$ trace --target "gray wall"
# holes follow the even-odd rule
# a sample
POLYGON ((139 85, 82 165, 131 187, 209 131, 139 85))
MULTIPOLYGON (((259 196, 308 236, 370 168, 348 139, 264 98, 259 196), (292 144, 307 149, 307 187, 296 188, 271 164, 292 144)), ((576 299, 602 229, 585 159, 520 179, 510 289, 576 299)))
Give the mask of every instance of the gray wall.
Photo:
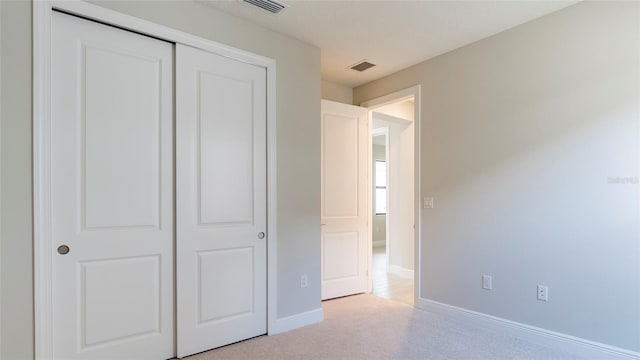
POLYGON ((420 297, 632 350, 640 351, 640 185, 632 183, 640 174, 640 2, 584 2, 422 63, 354 90, 354 104, 418 84, 422 84, 422 132, 421 192, 435 197, 435 210, 422 210, 422 291, 420 297), (549 285, 549 302, 536 301, 536 284, 549 285), (481 290, 481 274, 493 274, 493 291, 481 290), (617 177, 631 180, 624 184, 610 183, 617 177))
POLYGON ((323 80, 321 88, 321 93, 322 99, 348 104, 352 104, 353 100, 353 89, 349 87, 329 81, 323 80))
MULTIPOLYGON (((103 6, 245 50, 276 59, 277 63, 278 213, 278 318, 320 308, 320 250, 319 246, 320 180, 320 52, 318 48, 270 31, 202 5, 188 1, 113 1, 101 3, 103 6), (300 289, 299 282, 301 272, 309 274, 309 287, 300 289)), ((1 1, 2 11, 2 63, 1 184, 2 188, 1 235, 2 348, 0 358, 5 359, 29 359, 33 357, 32 234, 31 155, 31 7, 29 2, 1 1)))
POLYGON ((1 189, 0 254, 1 258, 0 281, 2 297, 1 310, 1 359, 28 359, 33 357, 33 346, 32 275, 32 247, 31 134, 31 8, 28 2, 1 1, 1 25, 0 38, 1 54, 1 117, 0 132, 2 137, 0 141, 1 189))

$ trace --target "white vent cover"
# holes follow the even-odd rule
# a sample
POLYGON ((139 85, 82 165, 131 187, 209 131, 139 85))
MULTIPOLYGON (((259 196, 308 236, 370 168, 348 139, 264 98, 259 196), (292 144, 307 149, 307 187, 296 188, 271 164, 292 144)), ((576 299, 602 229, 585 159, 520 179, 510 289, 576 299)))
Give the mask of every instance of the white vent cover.
POLYGON ((262 9, 270 12, 274 14, 277 14, 284 10, 287 6, 287 5, 271 0, 242 0, 245 2, 249 4, 253 5, 262 9))

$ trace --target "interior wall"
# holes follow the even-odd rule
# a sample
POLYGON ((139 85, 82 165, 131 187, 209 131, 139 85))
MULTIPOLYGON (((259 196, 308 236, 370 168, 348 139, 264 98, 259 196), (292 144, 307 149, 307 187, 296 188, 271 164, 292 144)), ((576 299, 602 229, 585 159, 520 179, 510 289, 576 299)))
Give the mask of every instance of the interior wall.
POLYGON ((392 116, 397 118, 404 119, 411 121, 414 121, 415 113, 415 102, 412 96, 412 98, 405 100, 391 103, 380 107, 375 109, 376 112, 392 116))
POLYGON ((422 85, 421 165, 421 194, 435 197, 435 209, 421 211, 421 290, 420 297, 631 350, 640 351, 640 170, 640 2, 582 2, 360 87, 354 90, 354 102, 358 103, 418 84, 422 85), (536 301, 536 285, 549 285, 549 302, 536 301), (493 275, 493 291, 481 289, 481 275, 493 275))
MULTIPOLYGON (((278 317, 281 318, 320 308, 320 224, 320 124, 318 120, 320 112, 320 50, 316 47, 265 29, 198 3, 187 1, 105 1, 99 5, 277 60, 277 152, 278 280, 278 317), (308 274, 308 288, 299 288, 301 273, 308 274)), ((1 225, 2 347, 0 358, 5 359, 33 359, 33 335, 32 184, 31 102, 32 98, 31 1, 0 1, 2 17, 1 27, 2 67, 1 182, 2 190, 1 225)))
MULTIPOLYGON (((386 148, 382 145, 372 145, 372 169, 373 167, 372 176, 372 194, 374 195, 372 201, 372 237, 373 247, 384 245, 386 240, 386 215, 376 215, 376 199, 375 195, 376 183, 376 160, 386 161, 386 148)), ((382 134, 380 137, 384 137, 382 134)))
MULTIPOLYGON (((2 94, 2 86, 1 88, 2 80, 2 47, 0 44, 0 124, 1 124, 2 112, 2 100, 1 102, 2 94)), ((1 274, 2 268, 2 256, 0 255, 0 324, 2 323, 2 278, 1 274)), ((0 42, 2 38, 2 8, 0 5, 0 42)), ((0 358, 2 357, 2 326, 0 325, 0 358)), ((2 220, 1 211, 1 206, 0 207, 0 254, 2 254, 1 248, 2 244, 1 237, 2 232, 1 229, 1 218, 2 220)), ((1 165, 0 168, 0 204, 1 204, 1 198, 2 188, 1 184, 2 182, 1 169, 1 165)), ((0 127, 0 161, 2 156, 1 126, 0 127)))
POLYGON ((388 210, 387 217, 389 229, 388 233, 387 252, 389 267, 388 271, 403 275, 408 275, 408 271, 414 269, 414 244, 415 240, 414 227, 414 127, 413 122, 406 119, 389 120, 391 117, 381 117, 377 110, 373 112, 373 129, 388 127, 389 144, 388 159, 388 210))
POLYGON ((322 99, 327 100, 348 104, 353 104, 353 89, 349 87, 333 82, 322 80, 321 93, 322 99))
POLYGON ((0 206, 0 282, 2 297, 0 313, 2 320, 0 324, 1 344, 0 359, 33 359, 33 283, 32 240, 31 117, 31 2, 13 1, 0 1, 1 13, 0 48, 1 59, 0 78, 0 120, 1 147, 0 152, 1 191, 2 195, 0 206))

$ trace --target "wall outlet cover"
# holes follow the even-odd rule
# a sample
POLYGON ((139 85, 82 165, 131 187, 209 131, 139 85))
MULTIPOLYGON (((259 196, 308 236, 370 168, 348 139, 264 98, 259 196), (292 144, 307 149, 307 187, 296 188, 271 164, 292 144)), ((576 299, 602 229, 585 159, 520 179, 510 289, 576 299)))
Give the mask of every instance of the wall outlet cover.
POLYGON ((488 275, 483 275, 482 278, 482 285, 483 289, 490 290, 492 289, 492 276, 488 275))
POLYGON ((537 288, 537 299, 541 301, 548 301, 548 287, 543 285, 538 285, 537 288))

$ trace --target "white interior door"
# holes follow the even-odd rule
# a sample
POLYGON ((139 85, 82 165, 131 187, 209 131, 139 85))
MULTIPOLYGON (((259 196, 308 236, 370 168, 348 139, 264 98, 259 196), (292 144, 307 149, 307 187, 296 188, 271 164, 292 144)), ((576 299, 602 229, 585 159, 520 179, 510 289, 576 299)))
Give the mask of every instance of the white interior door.
POLYGON ((176 52, 177 140, 177 284, 178 356, 181 357, 266 333, 266 77, 266 69, 177 44, 176 52))
POLYGON ((172 92, 173 44, 60 13, 53 13, 52 28, 51 196, 53 259, 53 350, 56 359, 166 359, 174 356, 173 197, 172 92))
POLYGON ((369 182, 368 178, 370 129, 368 109, 330 101, 322 100, 322 151, 321 210, 322 300, 368 291, 368 261, 371 257, 368 229, 369 219, 369 182))

